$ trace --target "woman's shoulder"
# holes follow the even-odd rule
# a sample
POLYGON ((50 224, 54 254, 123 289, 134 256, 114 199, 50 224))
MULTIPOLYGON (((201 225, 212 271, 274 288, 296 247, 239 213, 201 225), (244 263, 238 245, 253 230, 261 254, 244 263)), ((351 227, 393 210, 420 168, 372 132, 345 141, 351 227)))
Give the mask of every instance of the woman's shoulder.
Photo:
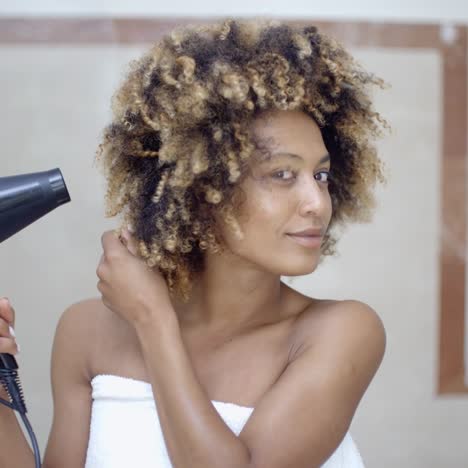
POLYGON ((326 322, 338 320, 342 317, 347 317, 358 314, 378 318, 377 312, 368 304, 362 301, 353 299, 345 299, 341 300, 331 299, 320 299, 303 296, 306 299, 304 308, 298 316, 296 321, 299 323, 308 322, 315 322, 326 323, 326 322))
POLYGON ((381 347, 385 347, 386 335, 383 323, 377 312, 368 304, 362 301, 352 299, 338 300, 309 298, 309 302, 297 317, 294 323, 293 336, 295 343, 299 344, 301 349, 310 345, 320 343, 332 343, 344 339, 358 339, 365 336, 373 336, 381 347))
POLYGON ((112 355, 112 351, 117 340, 123 349, 124 337, 130 335, 129 326, 119 317, 103 304, 102 300, 97 297, 90 297, 75 302, 68 306, 62 313, 59 319, 57 326, 56 334, 60 334, 61 339, 69 340, 71 343, 75 343, 74 349, 78 352, 82 353, 90 379, 95 375, 97 366, 100 366, 101 360, 107 356, 112 355))
POLYGON ((102 302, 98 297, 90 297, 75 302, 71 304, 64 310, 59 318, 58 325, 69 330, 73 330, 81 335, 87 336, 91 339, 95 333, 103 327, 109 326, 113 321, 112 313, 102 302))

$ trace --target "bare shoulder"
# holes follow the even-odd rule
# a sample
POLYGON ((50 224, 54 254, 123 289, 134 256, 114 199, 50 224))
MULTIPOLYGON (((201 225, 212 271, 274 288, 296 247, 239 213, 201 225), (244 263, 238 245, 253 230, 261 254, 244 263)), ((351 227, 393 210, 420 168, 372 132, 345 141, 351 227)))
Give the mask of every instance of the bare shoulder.
POLYGON ((358 406, 382 360, 385 348, 385 330, 377 313, 367 304, 353 300, 338 301, 310 299, 310 304, 297 315, 293 327, 297 346, 285 370, 256 406, 255 410, 239 436, 249 449, 253 460, 252 465, 260 467, 309 466, 322 466, 337 448, 348 430, 358 406))
POLYGON ((49 468, 66 466, 71 468, 84 466, 90 426, 92 401, 90 381, 92 376, 91 366, 93 362, 93 351, 100 333, 103 311, 95 299, 86 299, 69 305, 62 313, 57 324, 53 344, 51 360, 51 377, 53 404, 53 420, 44 456, 43 466, 49 468))
POLYGON ((332 350, 347 349, 354 352, 361 350, 367 355, 368 364, 376 371, 382 360, 386 349, 386 333, 384 325, 379 315, 370 305, 358 300, 313 300, 309 306, 300 314, 295 322, 293 333, 297 351, 301 352, 311 347, 319 347, 323 350, 327 349, 332 350))
POLYGON ((59 318, 58 327, 64 328, 67 332, 71 328, 75 328, 76 332, 79 332, 86 329, 87 330, 93 328, 93 322, 92 318, 97 309, 96 305, 93 299, 89 298, 78 301, 71 304, 66 307, 59 318))
POLYGON ((66 308, 62 313, 57 324, 56 334, 56 338, 67 342, 70 349, 80 350, 82 357, 82 361, 83 371, 89 380, 93 377, 93 367, 95 362, 98 344, 105 340, 106 333, 103 333, 104 330, 110 331, 109 328, 114 320, 112 312, 106 307, 99 298, 87 298, 73 303, 66 308))
POLYGON ((349 299, 345 300, 311 299, 308 305, 297 318, 295 326, 300 328, 313 326, 328 327, 333 327, 337 325, 343 320, 347 325, 356 323, 362 325, 369 324, 383 328, 383 323, 378 314, 371 306, 361 301, 349 299))
POLYGON ((92 334, 99 326, 104 321, 108 321, 110 318, 110 312, 98 298, 87 298, 70 304, 63 312, 59 319, 58 326, 70 328, 74 328, 78 332, 84 331, 92 334))

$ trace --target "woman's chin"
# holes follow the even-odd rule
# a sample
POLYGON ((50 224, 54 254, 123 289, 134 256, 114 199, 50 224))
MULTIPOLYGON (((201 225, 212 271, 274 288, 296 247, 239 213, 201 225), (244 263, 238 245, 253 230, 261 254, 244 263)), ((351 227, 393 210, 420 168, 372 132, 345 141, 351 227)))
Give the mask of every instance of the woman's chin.
POLYGON ((309 274, 315 271, 318 264, 318 260, 313 262, 308 262, 307 264, 297 265, 291 265, 287 268, 284 268, 281 274, 283 276, 301 276, 309 274))

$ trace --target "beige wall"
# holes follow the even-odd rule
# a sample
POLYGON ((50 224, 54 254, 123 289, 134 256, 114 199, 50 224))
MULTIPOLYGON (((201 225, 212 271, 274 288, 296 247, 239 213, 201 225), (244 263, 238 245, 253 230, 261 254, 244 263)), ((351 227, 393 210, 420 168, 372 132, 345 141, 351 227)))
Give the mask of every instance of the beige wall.
MULTIPOLYGON (((468 463, 466 432, 468 425, 467 397, 436 396, 436 372, 439 280, 438 255, 440 229, 441 87, 440 57, 436 51, 401 49, 359 49, 353 50, 364 64, 391 83, 391 90, 376 93, 376 104, 394 127, 394 132, 380 143, 381 154, 389 169, 389 185, 379 191, 379 206, 373 224, 353 226, 346 230, 340 244, 340 257, 329 259, 312 275, 294 279, 293 286, 309 294, 321 297, 360 299, 372 305, 382 317, 388 336, 387 352, 383 364, 363 399, 353 421, 351 432, 362 454, 367 467, 390 468, 460 468, 468 463)), ((52 417, 49 365, 51 346, 57 320, 66 306, 83 298, 97 295, 95 269, 101 253, 100 234, 116 225, 115 220, 103 219, 103 181, 92 163, 100 131, 109 118, 110 97, 120 79, 124 65, 146 46, 121 47, 107 46, 23 46, 0 46, 0 100, 4 109, 0 134, 2 145, 0 177, 61 167, 72 200, 0 245, 0 295, 9 295, 17 311, 17 336, 23 350, 18 359, 30 417, 43 453, 52 417)))

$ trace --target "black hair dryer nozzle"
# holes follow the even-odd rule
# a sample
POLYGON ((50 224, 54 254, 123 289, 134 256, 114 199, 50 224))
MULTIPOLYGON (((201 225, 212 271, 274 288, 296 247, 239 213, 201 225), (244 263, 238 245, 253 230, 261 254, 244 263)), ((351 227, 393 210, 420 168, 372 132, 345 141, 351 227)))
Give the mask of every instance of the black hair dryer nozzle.
POLYGON ((57 207, 71 200, 59 167, 51 170, 5 177, 0 177, 0 242, 2 242, 57 207))

